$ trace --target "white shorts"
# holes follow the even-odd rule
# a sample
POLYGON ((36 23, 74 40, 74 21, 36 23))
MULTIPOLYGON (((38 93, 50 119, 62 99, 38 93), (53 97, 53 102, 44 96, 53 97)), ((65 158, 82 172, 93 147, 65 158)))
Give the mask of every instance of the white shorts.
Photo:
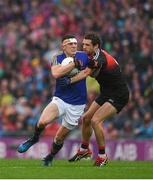
POLYGON ((57 97, 54 96, 51 102, 52 103, 56 104, 58 108, 59 112, 59 116, 62 117, 62 125, 67 128, 71 130, 75 128, 78 124, 78 122, 80 118, 84 112, 85 107, 85 103, 84 105, 72 105, 65 102, 61 99, 57 97))

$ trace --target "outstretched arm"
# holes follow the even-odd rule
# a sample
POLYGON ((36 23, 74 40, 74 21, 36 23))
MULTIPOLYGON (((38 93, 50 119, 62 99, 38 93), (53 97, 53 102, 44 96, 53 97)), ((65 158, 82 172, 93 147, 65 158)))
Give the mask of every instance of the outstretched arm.
POLYGON ((63 77, 58 79, 58 83, 62 86, 64 87, 79 81, 84 79, 88 76, 91 75, 94 70, 95 69, 99 67, 97 63, 95 62, 97 61, 92 60, 90 61, 89 62, 88 67, 85 68, 87 69, 82 70, 76 75, 71 78, 67 77, 63 77))
POLYGON ((86 78, 87 76, 91 75, 94 70, 95 69, 99 68, 99 66, 98 61, 93 60, 89 60, 88 67, 85 67, 87 68, 81 71, 76 75, 70 79, 71 83, 74 83, 81 80, 86 78))
POLYGON ((86 78, 87 76, 91 75, 91 74, 93 70, 87 67, 87 68, 79 72, 78 74, 71 78, 71 83, 74 83, 86 78))
POLYGON ((79 81, 86 78, 86 77, 92 73, 92 70, 88 68, 86 68, 86 69, 79 72, 78 74, 71 78, 67 77, 66 76, 58 79, 58 83, 59 83, 61 87, 65 87, 71 85, 71 84, 79 81))

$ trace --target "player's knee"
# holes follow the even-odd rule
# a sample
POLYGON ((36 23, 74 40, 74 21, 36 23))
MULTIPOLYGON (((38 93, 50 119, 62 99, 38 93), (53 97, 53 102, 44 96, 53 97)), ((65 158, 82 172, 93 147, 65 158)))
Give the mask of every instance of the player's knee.
POLYGON ((90 126, 91 124, 91 120, 86 118, 83 118, 83 126, 90 126))
POLYGON ((92 118, 93 114, 92 114, 88 112, 87 112, 81 117, 84 119, 91 119, 92 118))
POLYGON ((83 125, 88 126, 92 125, 91 124, 91 121, 92 115, 89 113, 85 113, 83 117, 83 125))
POLYGON ((93 128, 97 126, 99 123, 99 119, 96 117, 91 119, 91 124, 93 128))

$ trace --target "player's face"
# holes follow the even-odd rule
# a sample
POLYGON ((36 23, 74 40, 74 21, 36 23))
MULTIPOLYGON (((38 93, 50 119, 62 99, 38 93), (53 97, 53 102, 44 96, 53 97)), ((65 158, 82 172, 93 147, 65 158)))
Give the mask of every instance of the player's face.
POLYGON ((76 54, 77 48, 77 42, 68 42, 64 44, 64 42, 62 47, 63 49, 63 50, 67 56, 74 56, 76 54))
POLYGON ((83 39, 83 43, 82 41, 83 47, 83 51, 84 51, 89 55, 94 54, 94 47, 91 40, 89 39, 83 39))

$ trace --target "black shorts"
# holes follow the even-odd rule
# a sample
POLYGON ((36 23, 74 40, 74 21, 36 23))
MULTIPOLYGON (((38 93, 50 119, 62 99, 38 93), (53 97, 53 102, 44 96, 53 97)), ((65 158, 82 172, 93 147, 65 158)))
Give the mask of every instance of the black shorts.
POLYGON ((108 102, 112 104, 117 110, 117 113, 119 113, 128 102, 129 100, 129 93, 127 90, 126 92, 122 93, 124 92, 118 94, 106 93, 101 92, 101 94, 96 98, 95 102, 101 106, 106 102, 108 102))

